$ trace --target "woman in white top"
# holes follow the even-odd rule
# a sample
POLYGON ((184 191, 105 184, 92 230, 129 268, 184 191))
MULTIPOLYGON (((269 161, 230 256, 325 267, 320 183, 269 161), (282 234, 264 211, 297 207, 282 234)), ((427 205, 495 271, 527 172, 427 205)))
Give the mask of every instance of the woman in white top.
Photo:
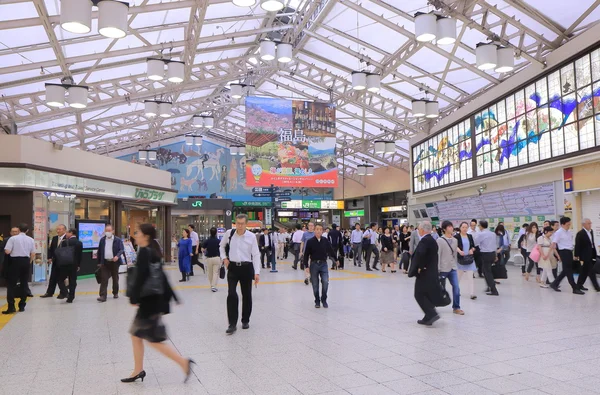
MULTIPOLYGON (((524 239, 522 243, 525 244, 525 248, 527 252, 528 256, 531 252, 537 243, 539 235, 540 237, 538 226, 536 222, 531 222, 528 227, 526 231, 524 239)), ((525 276, 525 280, 528 281, 532 270, 535 264, 536 268, 536 280, 539 284, 540 281, 539 268, 537 263, 528 258, 528 265, 525 276)))
POLYGON ((557 251, 552 246, 552 242, 551 238, 554 233, 554 229, 550 226, 544 227, 544 234, 537 239, 538 247, 540 251, 540 258, 537 265, 542 269, 541 282, 540 287, 545 288, 549 287, 546 283, 547 278, 552 282, 556 279, 552 271, 554 264, 553 262, 555 255, 559 260, 557 251))

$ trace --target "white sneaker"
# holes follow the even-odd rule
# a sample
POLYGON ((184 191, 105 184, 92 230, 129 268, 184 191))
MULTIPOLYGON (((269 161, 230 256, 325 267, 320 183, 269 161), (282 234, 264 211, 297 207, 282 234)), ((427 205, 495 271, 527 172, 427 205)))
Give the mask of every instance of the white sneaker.
POLYGON ((540 284, 540 288, 549 288, 549 285, 545 284, 540 284))
POLYGON ((216 287, 212 287, 211 290, 213 292, 217 292, 218 291, 216 287))

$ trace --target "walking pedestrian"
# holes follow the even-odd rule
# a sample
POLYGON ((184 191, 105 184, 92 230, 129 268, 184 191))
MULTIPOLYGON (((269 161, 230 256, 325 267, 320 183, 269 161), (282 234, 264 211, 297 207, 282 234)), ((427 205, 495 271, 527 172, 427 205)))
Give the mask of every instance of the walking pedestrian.
POLYGON ((178 249, 178 262, 180 271, 182 275, 180 282, 184 282, 189 281, 189 278, 191 270, 191 260, 193 256, 193 252, 192 241, 190 238, 190 231, 187 229, 183 229, 182 233, 182 237, 177 245, 178 249))
POLYGON ((323 226, 319 224, 314 226, 314 236, 306 241, 306 246, 304 252, 303 259, 304 267, 310 267, 310 274, 315 300, 315 308, 320 308, 322 302, 323 308, 328 308, 327 297, 328 299, 328 289, 329 277, 327 259, 329 257, 339 265, 339 261, 337 261, 337 254, 334 250, 329 240, 323 234, 323 226), (321 294, 319 294, 319 278, 321 283, 321 294))

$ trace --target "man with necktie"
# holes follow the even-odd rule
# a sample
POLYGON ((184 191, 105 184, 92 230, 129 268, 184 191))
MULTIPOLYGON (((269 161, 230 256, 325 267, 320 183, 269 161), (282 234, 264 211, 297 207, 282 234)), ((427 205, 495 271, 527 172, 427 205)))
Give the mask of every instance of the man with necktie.
POLYGON ((263 233, 259 239, 259 245, 261 256, 261 267, 265 269, 265 257, 266 259, 266 267, 271 269, 271 264, 272 244, 273 246, 272 240, 272 236, 267 228, 263 228, 263 233))
POLYGON ((69 294, 64 282, 58 282, 59 274, 59 270, 57 262, 54 255, 55 250, 60 247, 65 238, 67 227, 63 224, 59 224, 56 229, 57 235, 52 238, 48 252, 48 263, 52 263, 51 268, 48 286, 45 294, 40 296, 42 298, 48 298, 53 297, 57 286, 59 287, 59 294, 57 299, 65 299, 69 294))
POLYGON ((560 228, 552 237, 552 241, 554 248, 558 251, 562 264, 562 271, 550 286, 553 289, 557 292, 562 292, 559 288, 561 281, 566 277, 573 290, 573 294, 583 295, 585 294, 574 281, 573 272, 573 238, 570 230, 571 226, 571 219, 568 217, 564 217, 560 219, 560 228))
POLYGON ((600 287, 597 280, 594 268, 597 258, 597 252, 592 227, 592 223, 590 219, 586 218, 583 221, 583 228, 577 233, 575 241, 575 259, 580 261, 582 265, 577 284, 579 290, 584 291, 588 290, 584 285, 588 277, 591 281, 594 288, 598 292, 600 292, 600 287))

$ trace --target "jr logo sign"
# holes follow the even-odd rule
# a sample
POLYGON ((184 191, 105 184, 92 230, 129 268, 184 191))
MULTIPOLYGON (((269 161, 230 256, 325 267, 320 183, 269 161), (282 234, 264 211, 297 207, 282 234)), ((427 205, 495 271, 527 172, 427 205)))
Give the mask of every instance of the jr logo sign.
POLYGON ((164 192, 160 192, 155 190, 136 188, 136 190, 135 197, 139 199, 152 200, 160 200, 164 197, 164 192))

